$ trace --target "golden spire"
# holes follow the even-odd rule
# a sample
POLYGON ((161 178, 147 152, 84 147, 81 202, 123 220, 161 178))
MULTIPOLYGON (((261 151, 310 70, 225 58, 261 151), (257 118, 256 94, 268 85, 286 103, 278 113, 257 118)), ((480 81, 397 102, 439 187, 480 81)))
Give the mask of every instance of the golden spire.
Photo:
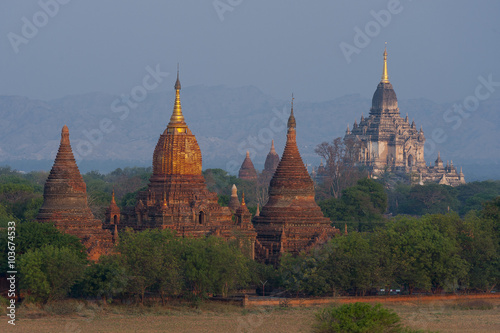
POLYGON ((243 191, 242 193, 242 199, 241 206, 245 206, 246 205, 245 200, 245 196, 243 191))
POLYGON ((385 42, 385 48, 383 56, 384 56, 384 63, 383 72, 381 80, 381 82, 385 83, 389 83, 388 73, 387 68, 387 42, 385 42))
POLYGON ((168 133, 171 133, 174 128, 179 132, 183 133, 186 132, 187 126, 183 117, 180 99, 180 94, 181 86, 179 78, 179 66, 178 64, 177 73, 177 79, 174 87, 176 91, 176 95, 175 99, 173 112, 168 125, 167 128, 168 133))
POLYGON ((111 202, 112 204, 116 204, 115 197, 115 193, 113 188, 112 194, 112 198, 111 202))

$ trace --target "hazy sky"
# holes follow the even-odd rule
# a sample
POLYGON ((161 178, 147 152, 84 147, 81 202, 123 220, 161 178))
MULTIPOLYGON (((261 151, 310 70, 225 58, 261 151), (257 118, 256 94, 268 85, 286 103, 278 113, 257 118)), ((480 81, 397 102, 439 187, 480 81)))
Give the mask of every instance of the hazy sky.
MULTIPOLYGON (((33 1, 1 0, 0 8, 0 95, 20 95, 34 98, 49 99, 95 91, 123 94, 142 81, 148 65, 153 69, 159 64, 160 70, 174 73, 179 61, 183 86, 200 85, 257 86, 265 93, 280 99, 288 99, 293 90, 298 101, 324 101, 355 92, 370 98, 380 80, 384 42, 388 41, 389 77, 400 99, 424 97, 439 102, 459 100, 473 93, 480 75, 486 77, 491 74, 495 82, 500 80, 500 1, 485 1, 409 1, 330 1, 208 0, 202 1, 48 0, 33 1)), ((160 89, 170 90, 174 80, 173 76, 164 81, 160 89)))

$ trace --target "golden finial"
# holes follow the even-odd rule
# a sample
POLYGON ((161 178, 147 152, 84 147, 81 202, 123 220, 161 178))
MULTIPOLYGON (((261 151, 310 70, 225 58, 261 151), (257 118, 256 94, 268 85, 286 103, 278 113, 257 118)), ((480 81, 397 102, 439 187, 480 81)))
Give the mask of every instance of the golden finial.
POLYGON ((387 42, 385 42, 385 48, 383 56, 384 56, 384 63, 383 72, 381 80, 381 82, 385 83, 389 83, 387 67, 387 42))
POLYGON ((243 191, 242 193, 242 201, 241 206, 245 206, 246 205, 245 200, 245 196, 243 191))
POLYGON ((115 192, 113 188, 112 193, 112 199, 111 203, 114 204, 112 203, 116 204, 115 199, 115 192))
POLYGON ((177 79, 174 87, 176 91, 176 93, 173 112, 168 125, 167 129, 170 134, 174 128, 179 132, 183 133, 186 132, 187 125, 186 124, 182 113, 182 109, 180 99, 180 94, 181 86, 179 78, 179 63, 177 66, 177 79))

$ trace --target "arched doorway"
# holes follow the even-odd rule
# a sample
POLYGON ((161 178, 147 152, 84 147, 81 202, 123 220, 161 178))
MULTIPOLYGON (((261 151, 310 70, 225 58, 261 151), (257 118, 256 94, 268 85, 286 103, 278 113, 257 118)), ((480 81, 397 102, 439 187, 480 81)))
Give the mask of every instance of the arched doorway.
POLYGON ((202 211, 200 211, 198 217, 198 222, 199 224, 203 224, 205 223, 205 219, 206 217, 204 212, 202 211))
POLYGON ((413 165, 413 157, 414 156, 410 155, 408 157, 408 167, 412 167, 413 165))

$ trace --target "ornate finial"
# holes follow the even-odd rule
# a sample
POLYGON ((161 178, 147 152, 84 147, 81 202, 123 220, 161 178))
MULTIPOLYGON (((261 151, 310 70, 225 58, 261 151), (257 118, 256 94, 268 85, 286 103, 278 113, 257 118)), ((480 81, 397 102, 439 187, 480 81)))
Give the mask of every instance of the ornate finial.
POLYGON ((385 83, 389 83, 387 67, 387 42, 385 42, 385 48, 383 56, 384 56, 384 61, 383 72, 381 80, 381 82, 385 83))
POLYGON ((245 200, 245 196, 243 191, 242 193, 242 201, 241 206, 245 206, 246 205, 245 200))
POLYGON ((246 158, 250 158, 250 155, 248 149, 246 152, 246 158))
POLYGON ((62 129, 61 136, 61 145, 63 144, 68 145, 70 144, 69 137, 69 130, 67 126, 65 124, 62 129))
POLYGON ((272 143, 270 151, 271 154, 276 154, 275 148, 274 145, 274 140, 272 140, 272 143))
POLYGON ((167 130, 170 134, 175 129, 181 133, 185 133, 187 128, 182 111, 180 99, 180 92, 181 86, 179 78, 179 69, 177 72, 177 79, 174 87, 176 91, 176 93, 173 112, 168 125, 167 130))
POLYGON ((290 116, 288 120, 288 124, 287 124, 289 129, 292 128, 296 128, 296 123, 293 110, 293 103, 294 99, 293 94, 292 92, 291 108, 291 112, 290 116))
POLYGON ((179 62, 177 65, 177 77, 176 82, 174 86, 175 90, 180 90, 181 88, 181 86, 179 78, 179 62))
POLYGON ((115 199, 115 192, 113 188, 112 193, 112 198, 111 202, 112 204, 116 204, 115 199))

